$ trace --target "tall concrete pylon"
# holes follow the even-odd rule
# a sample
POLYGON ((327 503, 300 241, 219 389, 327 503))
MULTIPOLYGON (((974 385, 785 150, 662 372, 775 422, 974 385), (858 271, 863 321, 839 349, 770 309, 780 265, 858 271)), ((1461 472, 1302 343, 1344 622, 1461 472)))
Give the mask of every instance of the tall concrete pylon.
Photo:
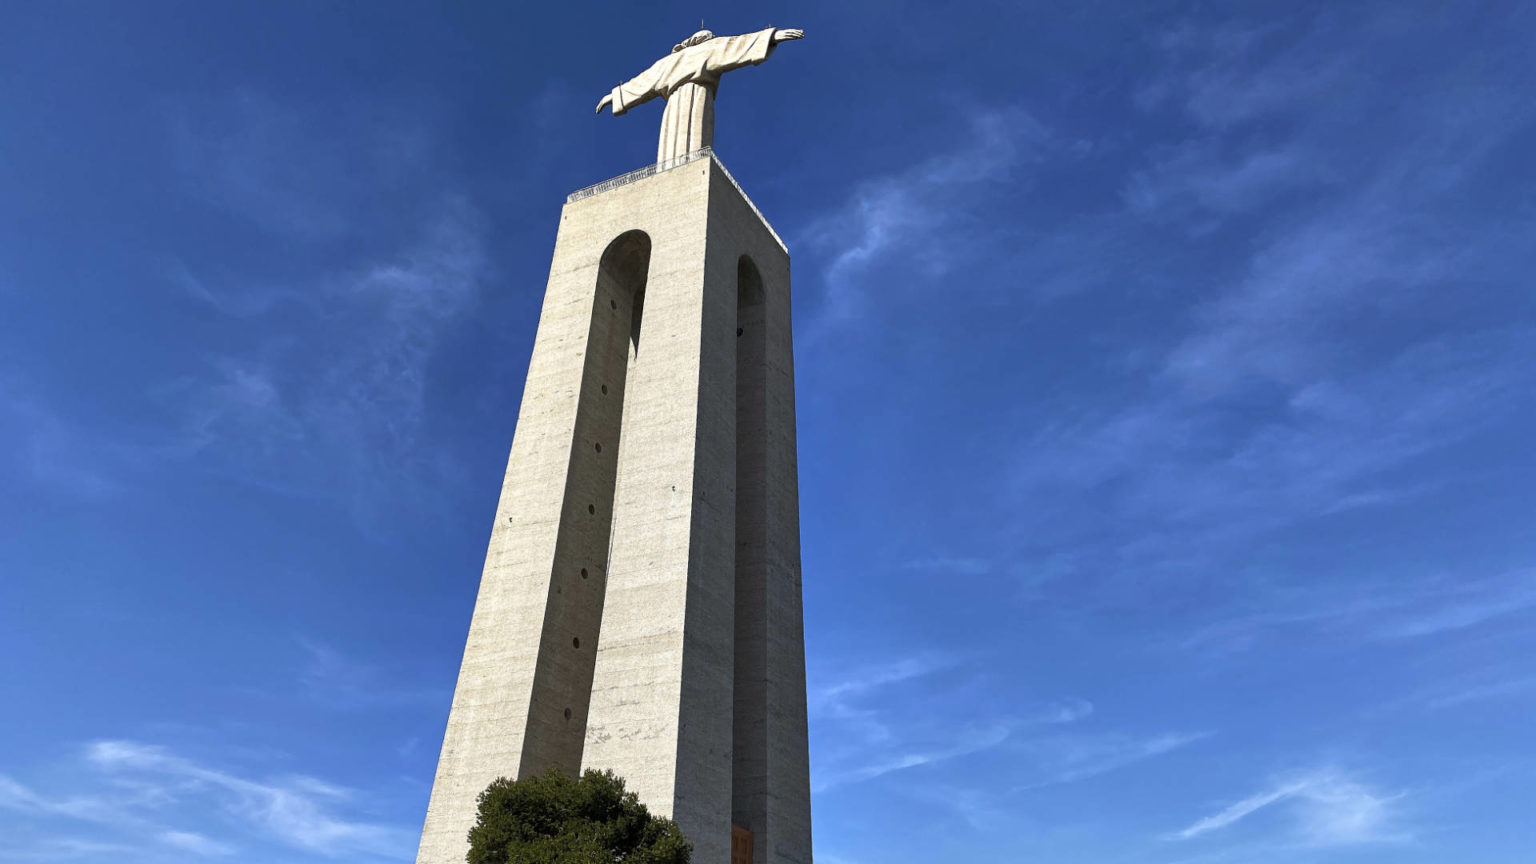
POLYGON ((810 864, 811 844, 789 264, 785 246, 710 149, 703 149, 573 194, 563 209, 525 390, 421 840, 417 864, 455 864, 464 860, 479 793, 496 777, 523 778, 549 770, 612 769, 653 812, 674 818, 694 845, 696 864, 726 864, 749 848, 754 864, 810 864))

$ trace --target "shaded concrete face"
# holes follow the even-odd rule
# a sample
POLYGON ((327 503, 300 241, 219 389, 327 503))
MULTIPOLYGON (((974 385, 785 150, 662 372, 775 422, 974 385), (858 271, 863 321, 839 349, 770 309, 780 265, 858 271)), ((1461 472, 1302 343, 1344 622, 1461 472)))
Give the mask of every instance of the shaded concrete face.
MULTIPOLYGON (((751 258, 743 254, 737 267, 736 376, 735 620, 733 722, 733 766, 732 821, 740 826, 764 825, 766 820, 768 769, 766 732, 767 678, 767 559, 766 393, 765 389, 766 313, 762 278, 751 258)), ((759 850, 754 849, 753 860, 760 860, 759 850)))
POLYGON ((518 776, 526 776, 557 768, 573 774, 579 771, 607 572, 613 501, 627 377, 638 351, 651 240, 642 232, 631 230, 610 243, 599 261, 595 301, 590 323, 551 577, 518 776))
POLYGON ((478 794, 496 777, 585 768, 613 769, 654 812, 677 818, 701 862, 728 862, 732 822, 751 830, 757 862, 810 862, 810 831, 788 257, 772 232, 717 163, 708 157, 566 205, 562 216, 527 384, 417 860, 429 864, 463 861, 478 794))

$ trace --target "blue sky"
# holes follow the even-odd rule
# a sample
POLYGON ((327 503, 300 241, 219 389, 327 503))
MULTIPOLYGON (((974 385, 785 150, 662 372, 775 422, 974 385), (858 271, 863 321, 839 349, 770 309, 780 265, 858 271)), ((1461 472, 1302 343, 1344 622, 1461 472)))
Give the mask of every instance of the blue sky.
MULTIPOLYGON (((1520 2, 927 4, 843 2, 701 10, 717 33, 803 26, 809 36, 722 85, 716 149, 790 245, 794 263, 803 536, 817 858, 823 864, 1025 860, 1109 864, 1529 861, 1536 776, 1536 499, 1536 290, 1536 5, 1520 2)), ((559 208, 568 191, 640 166, 653 155, 659 108, 593 118, 597 98, 695 29, 701 8, 674 4, 594 5, 8 2, 0 19, 0 716, 0 861, 400 862, 413 856, 527 366, 559 208)))

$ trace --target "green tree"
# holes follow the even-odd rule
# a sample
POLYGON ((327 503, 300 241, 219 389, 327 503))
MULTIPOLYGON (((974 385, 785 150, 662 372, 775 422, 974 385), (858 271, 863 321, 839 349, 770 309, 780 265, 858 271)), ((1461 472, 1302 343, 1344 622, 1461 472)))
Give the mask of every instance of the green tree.
POLYGON ((652 816, 634 793, 625 791, 623 780, 609 771, 586 770, 579 780, 552 768, 548 773, 515 781, 502 778, 491 783, 478 799, 478 822, 469 834, 468 864, 688 864, 692 847, 673 820, 652 816))

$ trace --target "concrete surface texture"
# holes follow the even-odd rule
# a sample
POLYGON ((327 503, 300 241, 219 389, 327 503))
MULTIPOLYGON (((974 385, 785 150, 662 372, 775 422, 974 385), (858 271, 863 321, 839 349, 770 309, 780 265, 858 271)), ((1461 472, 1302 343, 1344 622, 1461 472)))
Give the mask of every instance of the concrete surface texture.
POLYGON ((810 863, 811 844, 788 255, 777 237, 712 155, 566 204, 562 216, 523 400, 417 858, 418 864, 463 862, 479 792, 497 777, 594 768, 615 770, 654 812, 674 817, 694 845, 696 863, 727 864, 733 824, 750 830, 756 864, 810 863))

